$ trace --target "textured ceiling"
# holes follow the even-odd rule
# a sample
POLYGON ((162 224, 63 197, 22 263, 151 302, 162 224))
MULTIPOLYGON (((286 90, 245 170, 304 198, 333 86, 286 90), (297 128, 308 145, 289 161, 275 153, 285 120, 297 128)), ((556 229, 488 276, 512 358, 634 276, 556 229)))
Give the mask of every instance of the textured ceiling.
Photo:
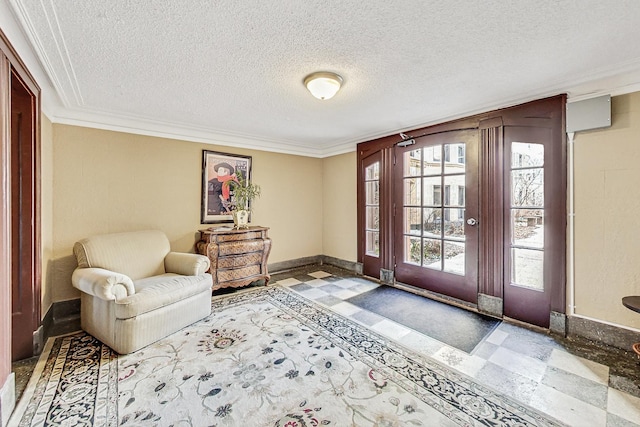
POLYGON ((365 1, 293 0, 254 1, 222 0, 4 0, 10 4, 59 97, 49 113, 51 121, 321 157, 353 150, 358 142, 449 119, 564 92, 573 97, 640 89, 640 3, 636 0, 482 0, 371 0, 365 1), (308 73, 325 70, 336 72, 344 78, 343 89, 332 99, 324 102, 311 97, 301 82, 308 73))

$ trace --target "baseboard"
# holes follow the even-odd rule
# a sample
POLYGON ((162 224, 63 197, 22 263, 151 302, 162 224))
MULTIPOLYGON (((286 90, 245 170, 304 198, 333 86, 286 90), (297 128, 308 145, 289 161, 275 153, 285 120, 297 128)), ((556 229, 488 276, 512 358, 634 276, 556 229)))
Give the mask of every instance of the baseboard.
POLYGON ((334 266, 342 269, 347 270, 360 275, 362 274, 362 264, 357 262, 348 261, 325 255, 321 255, 322 260, 321 264, 326 264, 334 266))
MULTIPOLYGON (((80 299, 74 299, 53 303, 45 315, 41 328, 41 333, 38 334, 38 340, 43 343, 50 337, 64 334, 80 330, 80 299)), ((310 265, 320 265, 327 264, 353 272, 357 274, 361 274, 361 267, 358 263, 344 260, 330 256, 320 255, 314 256, 306 257, 275 263, 268 264, 268 269, 271 274, 310 265)))
POLYGON ((43 342, 46 342, 46 339, 52 336, 61 335, 81 330, 80 323, 80 298, 64 301, 54 302, 47 312, 43 320, 42 329, 43 342))
POLYGON ((395 283, 394 270, 390 270, 381 268, 380 271, 380 282, 383 284, 388 285, 392 285, 395 283))
MULTIPOLYGON (((632 344, 640 341, 640 334, 625 329, 588 319, 572 316, 566 316, 560 313, 552 313, 551 325, 550 330, 563 336, 565 331, 567 337, 578 336, 628 351, 632 344)), ((48 337, 80 330, 80 299, 53 303, 43 320, 43 333, 45 342, 48 337)), ((272 274, 311 265, 330 265, 362 275, 362 264, 324 255, 312 256, 268 264, 268 270, 272 274)), ((434 299, 476 311, 499 317, 499 301, 488 298, 481 298, 478 305, 469 303, 401 283, 395 283, 395 286, 434 299)))
POLYGON ((10 417, 12 413, 15 408, 16 401, 15 400, 16 397, 15 392, 15 375, 12 371, 8 377, 4 384, 0 390, 0 426, 3 427, 7 426, 10 417))
POLYGON ((47 311, 42 321, 41 327, 43 339, 46 342, 47 337, 51 336, 50 332, 52 329, 54 321, 53 314, 53 307, 59 303, 53 302, 47 311))
POLYGON ((568 317, 563 313, 556 312, 551 310, 550 317, 550 324, 549 328, 550 332, 557 334, 563 337, 567 337, 567 321, 568 317))
POLYGON ((567 337, 577 336, 591 340, 599 343, 618 348, 623 350, 630 351, 633 344, 640 341, 640 333, 612 325, 585 318, 574 316, 567 316, 566 321, 567 337))
POLYGON ((498 297, 493 296, 480 293, 478 295, 478 300, 477 304, 479 312, 495 317, 502 318, 503 316, 503 299, 498 297))
POLYGON ((304 267, 310 265, 322 265, 326 264, 330 265, 359 274, 362 274, 362 265, 356 262, 343 260, 335 257, 324 255, 315 255, 317 256, 304 257, 286 261, 268 264, 268 269, 270 274, 278 273, 297 268, 304 267))
POLYGON ((323 255, 317 255, 315 256, 306 257, 290 260, 274 263, 269 263, 267 267, 270 274, 281 272, 310 265, 318 264, 322 264, 323 260, 323 255))

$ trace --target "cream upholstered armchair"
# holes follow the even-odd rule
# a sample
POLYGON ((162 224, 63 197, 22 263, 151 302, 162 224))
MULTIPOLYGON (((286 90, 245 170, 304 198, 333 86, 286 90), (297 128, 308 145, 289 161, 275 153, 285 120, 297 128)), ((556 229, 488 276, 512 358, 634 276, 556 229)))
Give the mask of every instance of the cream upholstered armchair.
POLYGON ((207 272, 210 261, 206 256, 188 253, 171 252, 168 239, 162 231, 150 230, 145 231, 100 235, 84 239, 76 243, 73 249, 78 265, 72 276, 72 285, 81 291, 81 325, 84 330, 122 354, 130 353, 169 335, 209 315, 211 311, 211 296, 212 278, 207 272))

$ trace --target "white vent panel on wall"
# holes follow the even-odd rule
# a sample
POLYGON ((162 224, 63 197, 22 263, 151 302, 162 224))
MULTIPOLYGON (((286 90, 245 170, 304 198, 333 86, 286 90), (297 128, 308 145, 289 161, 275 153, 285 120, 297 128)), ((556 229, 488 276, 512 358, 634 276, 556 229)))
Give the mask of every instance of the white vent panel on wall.
POLYGON ((611 126, 611 95, 606 95, 567 104, 566 125, 566 130, 568 133, 607 127, 611 126))

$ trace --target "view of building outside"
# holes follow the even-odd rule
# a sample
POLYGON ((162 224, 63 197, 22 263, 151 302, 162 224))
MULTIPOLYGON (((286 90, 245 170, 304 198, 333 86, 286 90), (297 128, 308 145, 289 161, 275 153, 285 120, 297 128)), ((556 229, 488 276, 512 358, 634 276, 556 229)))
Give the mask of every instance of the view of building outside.
POLYGON ((464 233, 465 205, 465 143, 430 146, 406 152, 404 158, 404 201, 403 205, 404 219, 405 262, 433 269, 464 275, 465 238, 464 233))
MULTIPOLYGON (((466 163, 464 142, 429 146, 405 152, 403 160, 403 181, 404 261, 427 268, 461 275, 465 275, 465 225, 466 163)), ((509 233, 510 233, 511 273, 510 282, 514 285, 543 290, 544 220, 544 148, 542 144, 514 142, 511 147, 510 178, 509 184, 511 192, 509 233)), ((377 171, 372 167, 371 173, 367 172, 367 208, 371 216, 367 215, 367 249, 370 241, 377 246, 378 226, 377 171)))
POLYGON ((544 224, 544 146, 540 144, 515 142, 511 146, 511 279, 511 283, 515 285, 542 290, 543 286, 544 224))

